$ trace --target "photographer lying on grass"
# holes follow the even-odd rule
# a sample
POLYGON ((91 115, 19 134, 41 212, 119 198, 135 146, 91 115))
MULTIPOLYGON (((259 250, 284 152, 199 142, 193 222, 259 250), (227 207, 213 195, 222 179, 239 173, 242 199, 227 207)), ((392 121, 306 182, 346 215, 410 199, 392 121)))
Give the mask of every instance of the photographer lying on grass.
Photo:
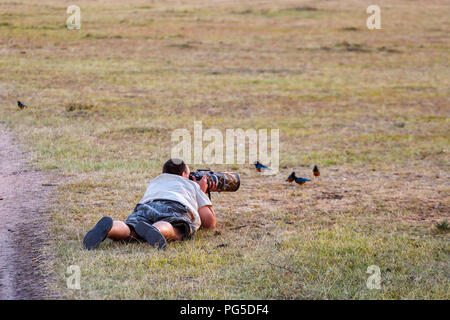
MULTIPOLYGON (((97 248, 107 237, 113 240, 142 240, 159 249, 165 248, 167 240, 177 241, 189 238, 201 227, 211 229, 215 228, 216 222, 215 214, 210 200, 205 193, 208 188, 208 183, 205 176, 200 180, 195 182, 189 179, 190 170, 183 160, 177 159, 170 159, 163 165, 163 173, 151 181, 142 199, 125 221, 114 221, 109 217, 103 217, 85 236, 83 242, 84 247, 89 250, 97 248)), ((209 191, 217 191, 217 185, 213 183, 209 187, 209 191)))

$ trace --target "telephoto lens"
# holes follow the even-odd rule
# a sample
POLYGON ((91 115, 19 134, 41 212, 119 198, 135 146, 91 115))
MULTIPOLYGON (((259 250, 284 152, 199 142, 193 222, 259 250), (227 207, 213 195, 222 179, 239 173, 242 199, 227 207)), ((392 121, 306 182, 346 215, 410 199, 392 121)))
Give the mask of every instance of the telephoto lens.
POLYGON ((219 172, 215 173, 208 169, 200 169, 194 172, 191 172, 190 177, 191 181, 195 176, 195 180, 200 180, 205 174, 208 183, 208 187, 212 183, 217 183, 217 192, 234 192, 238 190, 240 186, 240 177, 238 173, 232 172, 219 172))

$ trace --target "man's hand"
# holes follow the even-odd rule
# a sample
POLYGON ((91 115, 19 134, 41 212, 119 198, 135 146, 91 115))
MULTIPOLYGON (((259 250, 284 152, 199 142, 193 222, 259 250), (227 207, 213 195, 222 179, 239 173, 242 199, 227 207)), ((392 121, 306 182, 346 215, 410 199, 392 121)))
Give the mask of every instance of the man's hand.
MULTIPOLYGON (((206 176, 204 174, 200 180, 195 180, 199 185, 201 190, 205 193, 207 192, 208 188, 209 187, 209 191, 212 192, 217 191, 218 185, 217 187, 217 183, 211 182, 209 186, 208 185, 208 182, 206 176)), ((196 179, 195 176, 194 179, 196 179)))
POLYGON ((217 183, 213 182, 211 182, 209 186, 209 190, 210 192, 214 192, 217 191, 218 187, 217 183))
POLYGON ((202 175, 204 176, 199 180, 195 180, 197 179, 194 177, 195 181, 196 182, 198 183, 201 190, 202 190, 205 194, 208 188, 208 183, 206 177, 206 175, 202 175))

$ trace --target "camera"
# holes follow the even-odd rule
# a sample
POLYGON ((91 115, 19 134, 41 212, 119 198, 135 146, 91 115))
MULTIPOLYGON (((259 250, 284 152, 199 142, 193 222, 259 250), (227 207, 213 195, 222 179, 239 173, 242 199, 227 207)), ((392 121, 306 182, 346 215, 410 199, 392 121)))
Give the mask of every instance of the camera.
POLYGON ((238 173, 232 172, 219 172, 215 173, 209 169, 199 169, 196 171, 190 173, 189 179, 195 181, 199 181, 205 174, 206 176, 208 187, 207 192, 210 197, 210 193, 209 186, 213 183, 217 183, 217 192, 234 192, 238 190, 240 186, 240 177, 238 173))

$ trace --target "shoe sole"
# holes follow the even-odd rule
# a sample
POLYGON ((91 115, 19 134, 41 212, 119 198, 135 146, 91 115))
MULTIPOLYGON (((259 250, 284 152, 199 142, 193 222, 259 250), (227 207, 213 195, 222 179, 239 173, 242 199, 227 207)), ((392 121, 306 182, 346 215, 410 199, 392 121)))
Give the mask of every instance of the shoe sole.
POLYGON ((88 250, 92 250, 97 248, 100 244, 107 236, 113 225, 113 220, 109 217, 103 217, 84 237, 83 242, 84 247, 88 250))
POLYGON ((158 249, 165 249, 166 245, 166 240, 165 238, 156 227, 153 226, 141 221, 136 224, 135 229, 136 233, 146 240, 147 243, 154 247, 158 249))

